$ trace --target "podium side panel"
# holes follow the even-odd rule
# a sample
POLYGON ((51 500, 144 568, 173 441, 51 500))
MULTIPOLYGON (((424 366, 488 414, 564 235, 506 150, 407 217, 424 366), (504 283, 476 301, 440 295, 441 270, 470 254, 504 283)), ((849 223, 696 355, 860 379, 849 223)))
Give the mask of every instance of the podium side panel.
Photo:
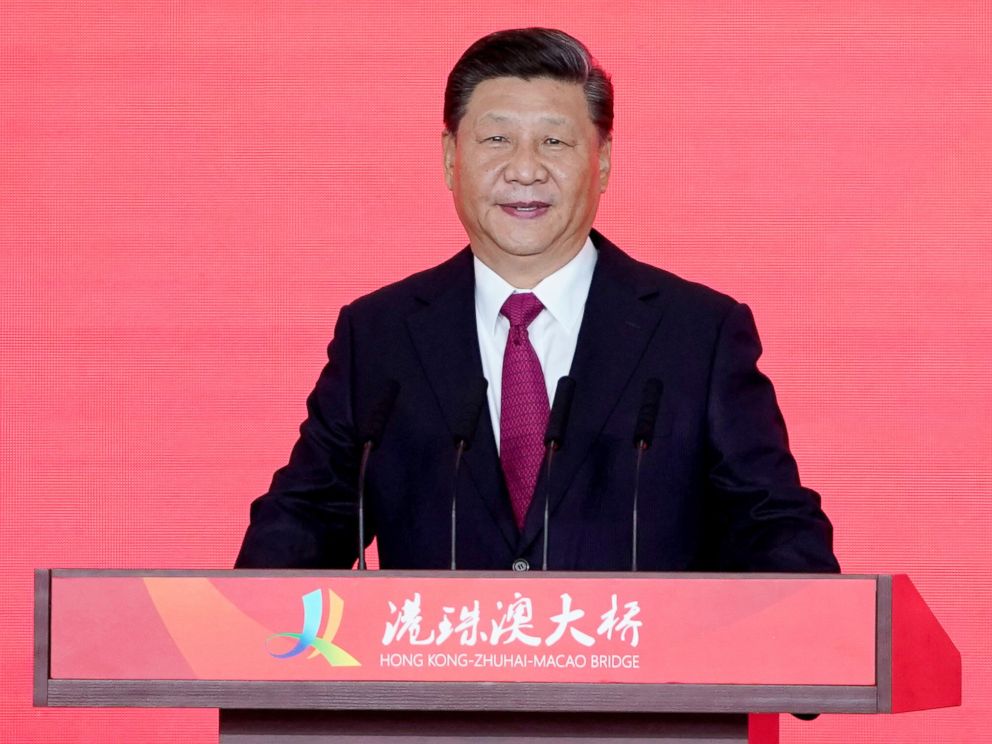
POLYGON ((776 714, 752 714, 748 714, 747 729, 747 744, 780 744, 780 716, 776 714))
POLYGON ((894 575, 892 579, 892 680, 891 712, 900 712, 957 706, 961 704, 962 672, 960 653, 908 577, 904 575, 894 575))

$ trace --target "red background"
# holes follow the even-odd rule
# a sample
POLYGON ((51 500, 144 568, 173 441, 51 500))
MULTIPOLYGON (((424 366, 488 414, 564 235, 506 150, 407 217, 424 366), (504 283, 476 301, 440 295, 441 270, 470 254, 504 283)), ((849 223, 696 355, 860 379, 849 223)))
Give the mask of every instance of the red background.
POLYGON ((992 394, 992 72, 988 2, 625 2, 606 10, 602 3, 506 2, 494 7, 450 0, 406 4, 231 2, 45 3, 6 0, 0 8, 0 214, 3 388, 0 403, 0 740, 15 742, 211 742, 217 737, 215 711, 35 710, 30 707, 31 569, 38 567, 229 567, 238 548, 250 503, 286 458, 339 307, 354 296, 446 258, 466 241, 440 177, 441 92, 447 71, 470 41, 496 28, 536 24, 562 27, 585 41, 613 76, 618 93, 613 178, 596 226, 636 256, 733 295, 753 306, 766 346, 763 368, 775 379, 805 481, 822 492, 846 572, 908 572, 965 657, 963 708, 887 717, 826 716, 811 724, 784 720, 784 742, 977 742, 992 726, 992 653, 990 649, 992 394))

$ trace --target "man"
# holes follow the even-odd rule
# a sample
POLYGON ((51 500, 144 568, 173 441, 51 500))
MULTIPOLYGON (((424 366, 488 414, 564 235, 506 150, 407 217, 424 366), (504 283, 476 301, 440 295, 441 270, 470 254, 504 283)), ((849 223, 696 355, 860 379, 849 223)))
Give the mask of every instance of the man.
POLYGON ((459 569, 522 569, 541 566, 545 485, 540 469, 543 431, 558 378, 568 373, 575 381, 574 402, 563 447, 556 457, 550 485, 548 563, 551 570, 629 570, 631 562, 635 454, 631 437, 646 380, 658 378, 665 388, 653 447, 643 461, 638 510, 638 568, 644 570, 838 571, 831 547, 831 527, 814 492, 801 487, 771 383, 756 368, 760 346, 749 308, 723 295, 633 260, 591 228, 610 174, 613 95, 609 79, 580 42, 557 30, 528 29, 497 32, 468 48, 450 74, 445 96, 444 174, 471 246, 438 266, 359 299, 341 310, 326 366, 308 400, 308 415, 288 464, 275 474, 270 491, 255 501, 237 567, 349 568, 357 558, 357 483, 361 446, 358 430, 392 379, 401 388, 368 471, 365 507, 366 541, 376 536, 382 568, 445 568, 449 565, 453 429, 470 383, 483 375, 490 385, 479 428, 458 483, 457 565, 459 569))

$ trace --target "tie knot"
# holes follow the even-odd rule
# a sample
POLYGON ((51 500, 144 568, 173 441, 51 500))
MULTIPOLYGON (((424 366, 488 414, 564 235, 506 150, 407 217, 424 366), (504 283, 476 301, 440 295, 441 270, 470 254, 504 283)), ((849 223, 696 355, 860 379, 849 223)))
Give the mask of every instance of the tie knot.
POLYGON ((511 328, 527 328, 544 307, 538 298, 532 293, 514 293, 506 300, 501 309, 501 314, 508 318, 511 328))

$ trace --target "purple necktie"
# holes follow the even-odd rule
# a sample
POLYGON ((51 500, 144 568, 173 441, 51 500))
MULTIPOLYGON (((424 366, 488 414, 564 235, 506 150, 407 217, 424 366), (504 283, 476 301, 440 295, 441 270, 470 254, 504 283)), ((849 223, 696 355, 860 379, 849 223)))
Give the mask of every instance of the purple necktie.
POLYGON ((543 454, 543 438, 549 415, 549 405, 544 377, 537 355, 529 340, 527 328, 544 307, 532 293, 518 293, 510 296, 501 308, 501 314, 508 318, 510 327, 503 361, 500 424, 500 458, 517 526, 521 529, 534 492, 543 454))

